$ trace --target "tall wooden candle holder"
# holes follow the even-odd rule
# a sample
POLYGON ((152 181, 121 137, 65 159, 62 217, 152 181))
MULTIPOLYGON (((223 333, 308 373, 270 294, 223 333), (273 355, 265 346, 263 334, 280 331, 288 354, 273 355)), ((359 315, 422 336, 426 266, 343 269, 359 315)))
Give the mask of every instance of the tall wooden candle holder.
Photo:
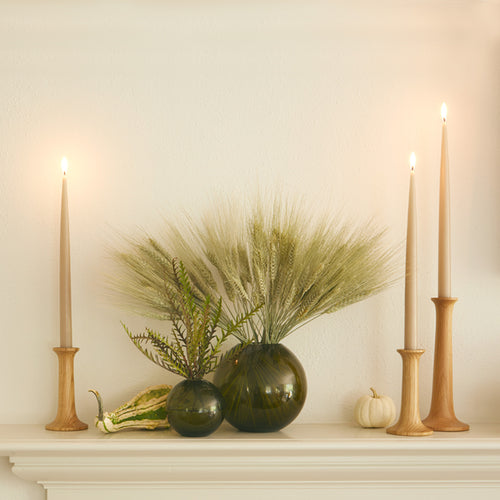
POLYGON ((61 431, 74 431, 87 429, 88 425, 80 421, 76 415, 74 389, 74 357, 79 348, 70 347, 66 348, 61 347, 57 347, 52 350, 57 353, 59 364, 58 409, 56 417, 54 421, 46 425, 46 430, 61 431))
POLYGON ((405 436, 427 436, 432 434, 433 430, 423 424, 420 417, 419 404, 419 390, 418 375, 419 359, 425 351, 422 349, 399 349, 398 351, 402 358, 403 367, 402 384, 401 410, 399 421, 393 426, 388 428, 386 432, 390 434, 405 436))
POLYGON ((424 420, 425 425, 437 431, 446 431, 453 432, 469 430, 469 425, 458 420, 454 413, 453 392, 453 375, 452 328, 452 317, 453 307, 458 298, 447 298, 439 297, 430 299, 434 302, 436 309, 436 326, 433 381, 431 406, 429 415, 424 420))

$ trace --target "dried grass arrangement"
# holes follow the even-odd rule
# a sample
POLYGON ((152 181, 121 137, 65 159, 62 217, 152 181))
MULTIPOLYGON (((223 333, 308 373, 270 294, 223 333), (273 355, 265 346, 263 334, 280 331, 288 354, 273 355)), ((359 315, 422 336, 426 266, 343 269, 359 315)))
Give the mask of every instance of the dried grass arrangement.
POLYGON ((261 306, 255 315, 235 335, 240 341, 273 344, 278 343, 297 329, 321 315, 333 312, 380 292, 395 280, 395 249, 384 247, 384 231, 373 228, 372 223, 354 227, 326 214, 319 216, 308 210, 302 202, 286 200, 279 195, 269 200, 258 198, 247 206, 240 202, 220 202, 197 223, 186 217, 181 224, 167 222, 166 237, 160 241, 147 235, 135 240, 128 240, 126 249, 114 254, 119 267, 113 286, 129 306, 137 313, 166 320, 171 313, 166 295, 166 283, 171 283, 174 278, 171 268, 172 257, 177 257, 183 261, 193 286, 193 293, 202 301, 205 296, 223 297, 225 306, 220 318, 222 323, 231 321, 261 306))

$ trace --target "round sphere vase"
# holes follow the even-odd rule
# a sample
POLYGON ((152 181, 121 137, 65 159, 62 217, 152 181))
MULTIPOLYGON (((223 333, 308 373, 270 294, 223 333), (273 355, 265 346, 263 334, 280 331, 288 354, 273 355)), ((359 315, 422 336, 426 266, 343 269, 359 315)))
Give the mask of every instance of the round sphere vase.
POLYGON ((215 385, 205 380, 190 380, 186 379, 178 384, 172 389, 167 398, 167 414, 168 420, 173 429, 183 436, 194 437, 199 437, 206 436, 212 433, 219 427, 223 420, 224 416, 224 400, 220 392, 215 385))
POLYGON ((304 369, 296 356, 282 344, 250 344, 232 356, 228 356, 215 372, 214 383, 220 390, 226 403, 225 417, 228 422, 239 430, 250 432, 270 432, 280 430, 292 422, 300 412, 306 399, 307 385, 304 369))

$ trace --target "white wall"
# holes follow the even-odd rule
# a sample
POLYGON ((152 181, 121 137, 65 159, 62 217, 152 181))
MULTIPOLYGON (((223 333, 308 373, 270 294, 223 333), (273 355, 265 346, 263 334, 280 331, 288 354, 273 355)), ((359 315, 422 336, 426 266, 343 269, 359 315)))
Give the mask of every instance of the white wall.
MULTIPOLYGON (((429 298, 437 294, 437 207, 441 101, 448 102, 452 208, 453 293, 459 298, 454 315, 455 408, 459 417, 468 422, 499 421, 500 285, 500 5, 498 1, 283 1, 46 2, 0 1, 0 202, 2 347, 0 351, 0 423, 47 423, 55 416, 57 361, 50 349, 58 343, 58 232, 60 200, 60 157, 69 157, 74 341, 81 349, 76 358, 77 409, 81 419, 90 423, 97 410, 87 388, 99 389, 109 410, 151 383, 177 381, 139 355, 119 326, 122 319, 140 328, 144 323, 111 306, 103 296, 103 278, 110 268, 105 249, 117 232, 132 233, 140 225, 155 233, 161 230, 161 216, 175 217, 181 207, 198 214, 217 193, 252 191, 256 185, 277 186, 331 206, 341 207, 357 221, 372 216, 389 228, 389 243, 399 243, 405 238, 409 152, 417 152, 419 227, 419 321, 421 346, 428 350, 421 362, 421 412, 428 411, 432 370, 434 310, 429 298)), ((401 369, 397 349, 403 345, 403 282, 379 296, 312 323, 285 342, 303 360, 311 390, 299 422, 348 422, 354 401, 373 385, 399 402, 401 369)), ((0 462, 0 498, 19 499, 43 495, 9 474, 7 462, 0 462)))

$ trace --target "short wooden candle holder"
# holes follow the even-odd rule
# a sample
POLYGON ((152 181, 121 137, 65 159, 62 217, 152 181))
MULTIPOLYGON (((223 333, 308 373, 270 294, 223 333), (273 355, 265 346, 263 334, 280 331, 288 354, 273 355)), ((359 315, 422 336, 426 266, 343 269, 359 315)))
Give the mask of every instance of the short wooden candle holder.
POLYGON ((430 299, 434 302, 436 309, 436 326, 433 379, 431 406, 429 415, 424 420, 425 425, 437 431, 446 431, 451 432, 466 431, 470 429, 469 425, 458 420, 454 413, 453 392, 453 363, 452 340, 452 314, 454 305, 457 300, 456 298, 443 298, 439 297, 430 299))
POLYGON ((423 424, 420 417, 419 404, 419 390, 418 375, 419 359, 425 351, 422 349, 415 350, 403 349, 398 350, 402 358, 403 367, 402 386, 401 409, 399 420, 396 424, 388 428, 386 432, 390 434, 405 436, 427 436, 432 434, 433 430, 423 424))
POLYGON ((74 357, 79 348, 67 348, 57 347, 53 349, 57 354, 59 363, 58 402, 58 409, 56 417, 54 421, 46 425, 46 430, 59 431, 74 431, 87 429, 88 425, 80 421, 76 415, 74 391, 74 357))

